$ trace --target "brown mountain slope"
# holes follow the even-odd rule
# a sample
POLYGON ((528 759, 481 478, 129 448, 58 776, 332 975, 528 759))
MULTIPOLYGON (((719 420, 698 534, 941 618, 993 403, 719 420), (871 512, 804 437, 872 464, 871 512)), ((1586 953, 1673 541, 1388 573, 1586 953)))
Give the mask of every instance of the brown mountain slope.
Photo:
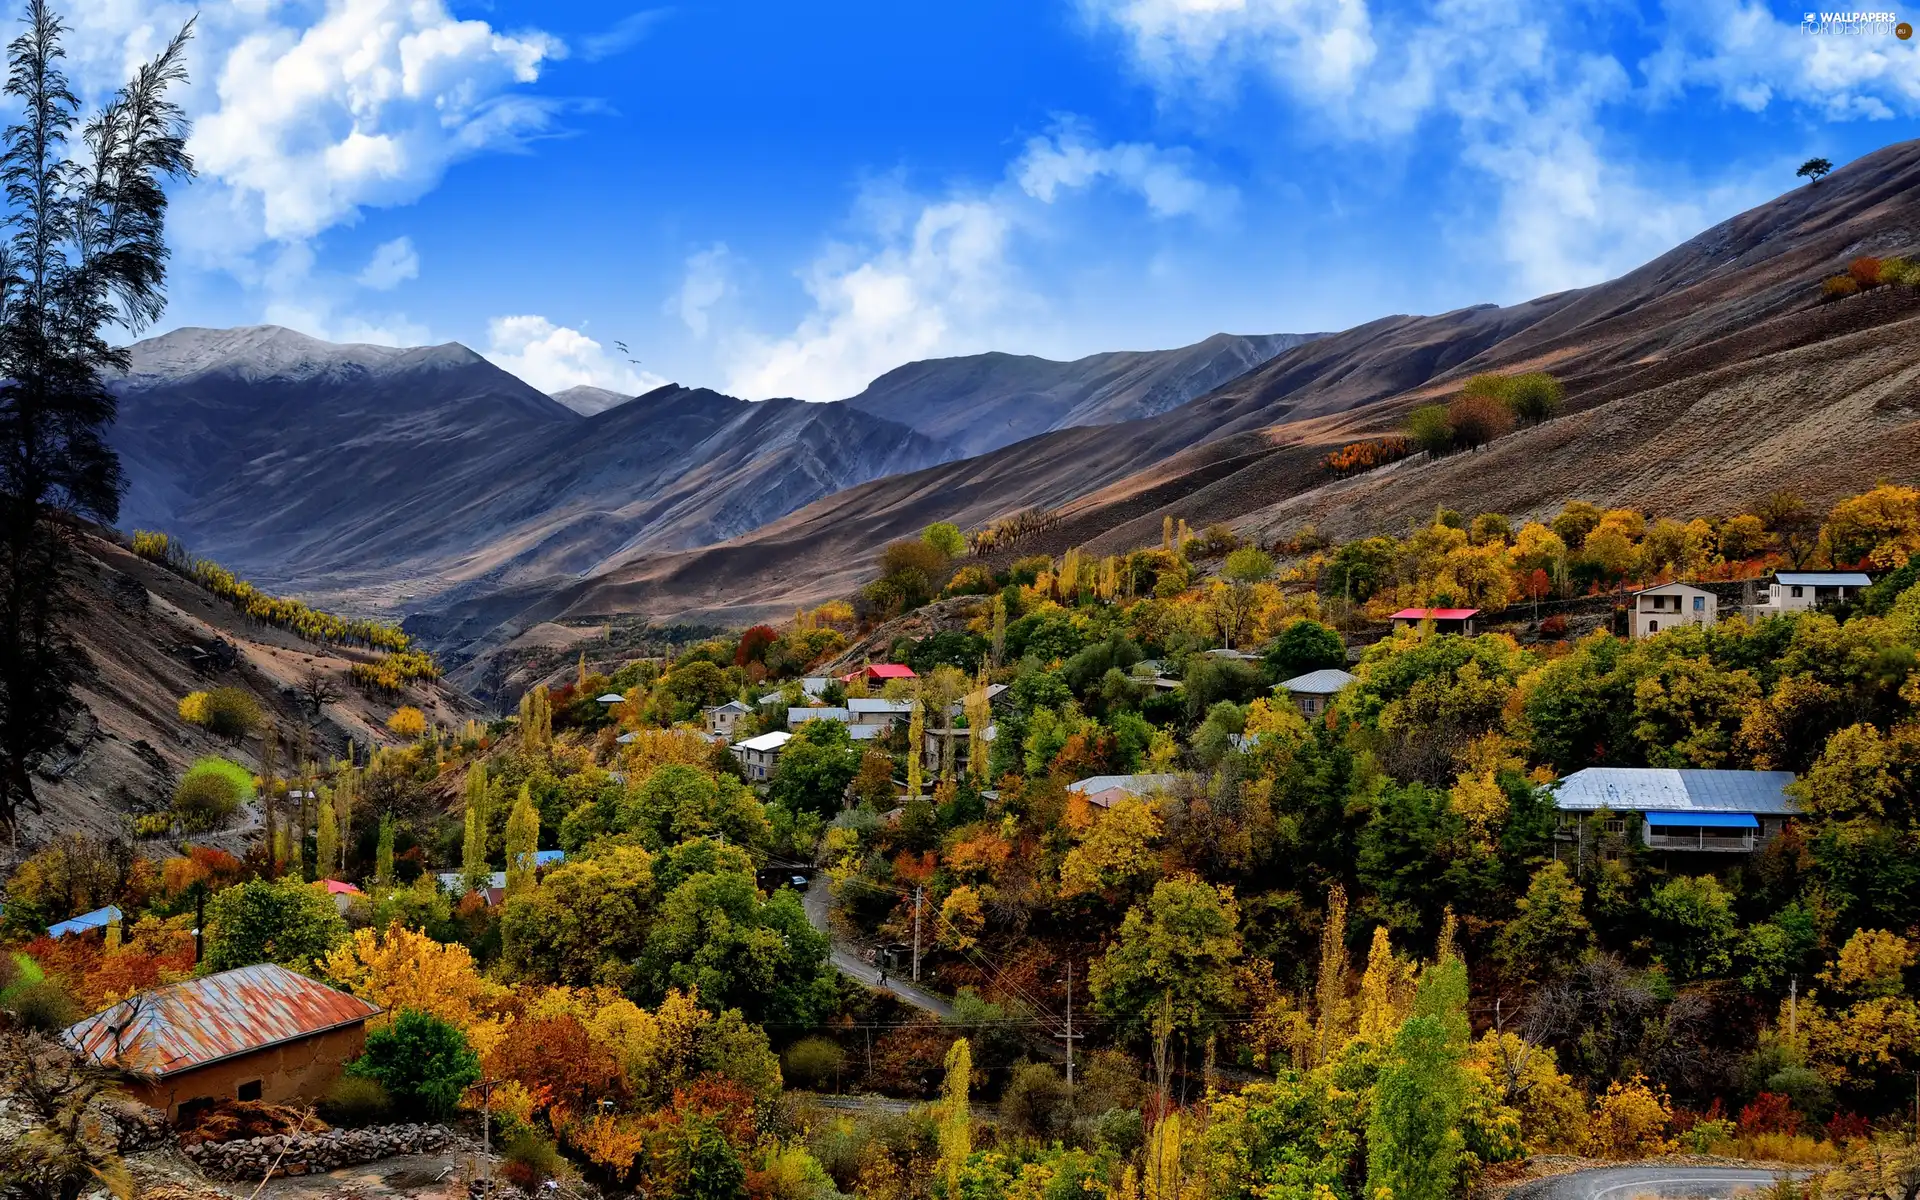
MULTIPOLYGON (((250 621, 196 585, 103 537, 85 533, 67 628, 87 655, 93 675, 79 690, 84 710, 71 726, 66 745, 42 764, 34 782, 41 811, 23 813, 19 849, 25 853, 57 833, 81 829, 108 836, 129 837, 130 815, 165 810, 179 776, 197 757, 216 753, 258 770, 261 742, 255 737, 236 747, 179 718, 176 704, 187 692, 230 686, 246 690, 290 741, 306 722, 292 690, 314 674, 334 682, 340 699, 325 706, 310 735, 315 757, 344 756, 348 739, 365 748, 392 740, 381 725, 397 702, 369 699, 346 682, 350 663, 368 657, 356 651, 321 647, 250 621)), ((465 697, 438 685, 414 688, 405 699, 442 724, 455 725, 477 712, 465 697)), ((193 839, 239 851, 258 814, 250 814, 233 831, 193 839)))
POLYGON ((750 619, 848 591, 867 576, 873 550, 936 519, 976 525, 1029 505, 1061 507, 1068 519, 1039 549, 1079 544, 1107 550, 1156 541, 1163 514, 1272 532, 1309 518, 1345 533, 1400 524, 1441 501, 1474 510, 1538 511, 1571 496, 1631 499, 1660 511, 1726 510, 1791 481, 1819 498, 1915 471, 1912 446, 1911 295, 1880 294, 1822 307, 1817 282, 1858 255, 1920 251, 1920 141, 1894 145, 1708 230, 1643 267, 1604 284, 1503 308, 1484 306, 1431 317, 1391 317, 1299 346, 1205 396, 1159 417, 1104 427, 1059 431, 977 457, 849 488, 720 546, 618 562, 592 578, 502 597, 490 612, 460 611, 443 631, 472 637, 516 605, 508 630, 530 617, 618 612, 750 619), (1550 369, 1568 385, 1569 414, 1482 452, 1429 463, 1420 458, 1361 481, 1332 484, 1317 462, 1332 446, 1395 428, 1411 407, 1444 396, 1478 370, 1550 369))

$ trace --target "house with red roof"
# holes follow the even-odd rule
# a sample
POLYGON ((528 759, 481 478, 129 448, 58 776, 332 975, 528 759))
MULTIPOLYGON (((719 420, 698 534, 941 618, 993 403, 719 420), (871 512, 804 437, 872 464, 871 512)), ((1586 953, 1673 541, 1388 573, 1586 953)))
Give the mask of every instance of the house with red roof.
POLYGON ((839 677, 842 683, 850 683, 857 679, 865 678, 869 683, 878 682, 883 683, 888 680, 916 678, 916 674, 911 668, 901 664, 881 663, 866 665, 855 671, 839 677))
POLYGON ((1389 618, 1395 630, 1417 626, 1430 621, 1437 632, 1472 636, 1475 632, 1475 623, 1481 611, 1475 608, 1427 608, 1409 607, 1392 614, 1389 618))

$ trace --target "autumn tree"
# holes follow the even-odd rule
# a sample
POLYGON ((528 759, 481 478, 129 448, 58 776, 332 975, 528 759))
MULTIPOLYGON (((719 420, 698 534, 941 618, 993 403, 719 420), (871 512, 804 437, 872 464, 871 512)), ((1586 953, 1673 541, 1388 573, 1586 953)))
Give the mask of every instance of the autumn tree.
POLYGON ((1463 1141, 1459 1115, 1465 1102, 1465 1081, 1461 1067, 1468 1035, 1465 967, 1456 959, 1446 959, 1423 971, 1414 1011, 1394 1036, 1391 1057, 1378 1078, 1368 1130, 1367 1193, 1388 1194, 1399 1200, 1444 1200, 1455 1195, 1463 1141))
POLYGON ((1552 862, 1535 871, 1525 896, 1517 902, 1515 915, 1501 931, 1495 952, 1512 977, 1523 979, 1547 979, 1563 973, 1577 963, 1592 942, 1592 929, 1583 911, 1583 891, 1564 864, 1552 862))
POLYGON ((388 730, 403 739, 416 740, 425 734, 427 727, 426 717, 419 708, 409 705, 398 708, 385 722, 388 730))
POLYGON ((502 960, 509 972, 520 978, 578 986, 624 980, 627 967, 644 949, 656 898, 652 855, 638 846, 623 846, 554 868, 533 887, 508 899, 501 914, 502 960))
POLYGON ((940 1166, 950 1196, 960 1196, 960 1173, 972 1153, 971 1118, 968 1094, 970 1089, 972 1072, 970 1046, 967 1038, 958 1038, 950 1045, 945 1058, 945 1074, 937 1120, 937 1136, 940 1166))
POLYGON ((1227 1010, 1233 995, 1234 966, 1241 954, 1238 906, 1231 888, 1209 884, 1192 875, 1183 875, 1158 883, 1147 903, 1130 908, 1110 949, 1091 969, 1095 1003, 1101 1011, 1137 1029, 1163 1008, 1167 1011, 1170 1031, 1190 1036, 1203 1026, 1209 1014, 1227 1010))
POLYGON ((464 824, 462 848, 462 870, 469 888, 482 886, 490 873, 487 850, 488 834, 487 808, 488 792, 487 770, 484 763, 475 762, 467 771, 464 790, 464 824))

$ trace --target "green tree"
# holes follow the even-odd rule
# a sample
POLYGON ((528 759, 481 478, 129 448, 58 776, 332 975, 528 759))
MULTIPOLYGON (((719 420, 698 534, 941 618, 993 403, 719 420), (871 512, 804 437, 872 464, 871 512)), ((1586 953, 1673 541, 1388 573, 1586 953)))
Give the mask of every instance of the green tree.
POLYGON ((731 776, 716 777, 685 764, 667 764, 657 768, 618 805, 617 830, 638 833, 645 844, 656 850, 692 838, 722 835, 738 845, 764 846, 769 832, 763 807, 737 779, 731 776))
POLYGON ((104 376, 128 367, 127 337, 109 333, 114 324, 132 334, 158 318, 165 308, 167 182, 192 175, 185 117, 170 92, 186 82, 185 51, 191 23, 88 120, 63 70, 65 23, 41 0, 27 0, 23 31, 9 44, 7 94, 18 104, 0 155, 6 186, 7 264, 0 276, 0 482, 0 832, 14 833, 18 806, 40 809, 32 781, 36 765, 64 742, 80 703, 74 689, 87 670, 87 661, 64 627, 81 609, 68 590, 75 575, 76 518, 115 523, 125 477, 106 435, 117 408, 104 376), (76 126, 84 131, 79 146, 70 142, 76 126))
POLYGON ((1732 955, 1737 943, 1737 924, 1732 905, 1732 897, 1713 876, 1684 877, 1673 878, 1654 890, 1645 904, 1656 951, 1675 981, 1683 982, 1726 975, 1732 965, 1732 955))
POLYGON ((339 869, 340 840, 339 835, 340 824, 336 814, 333 790, 320 788, 316 824, 315 878, 320 879, 332 877, 339 869))
POLYGON ((1428 404, 1417 407, 1409 414, 1406 425, 1407 436, 1418 448, 1431 454, 1443 454, 1453 446, 1454 432, 1447 406, 1443 404, 1428 404))
POLYGON ((540 824, 539 813, 533 802, 529 784, 523 783, 505 828, 506 892, 517 895, 533 884, 540 824))
POLYGON ((176 785, 173 807, 184 828, 189 831, 213 829, 224 826, 241 807, 255 797, 253 774, 240 765, 219 757, 205 757, 196 761, 176 785))
POLYGON ((1564 387, 1552 375, 1542 372, 1530 372, 1511 379, 1505 400, 1516 416, 1523 422, 1536 423, 1545 420, 1557 414, 1564 404, 1564 387))
POLYGON ((1413 1015, 1405 1020, 1393 1040, 1391 1056, 1377 1080, 1368 1130, 1367 1192, 1374 1196, 1384 1189, 1396 1200, 1446 1200, 1456 1194, 1463 1141, 1460 1117, 1467 1093, 1461 1065, 1468 1039, 1465 968, 1458 960, 1449 958, 1423 972, 1413 1015))
POLYGON ((828 962, 829 938, 809 924, 797 892, 787 888, 763 897, 748 872, 699 872, 677 885, 662 902, 639 966, 648 993, 659 998, 670 988, 697 989, 703 1005, 716 1011, 735 1007, 751 1022, 806 1027, 822 1019, 834 1006, 834 974, 828 962))
POLYGON ((1255 546, 1245 546, 1230 552, 1225 558, 1222 573, 1229 581, 1240 584, 1252 584, 1264 582, 1272 577, 1276 566, 1270 556, 1255 546))
POLYGON ((846 791, 859 769, 860 754, 846 726, 836 721, 819 720, 806 722, 783 749, 768 791, 769 800, 793 810, 830 815, 842 809, 846 791))
POLYGON ((464 823, 462 853, 463 873, 470 888, 483 886, 490 873, 487 850, 488 824, 487 817, 488 781, 485 763, 475 763, 466 773, 464 793, 464 823))
POLYGON ((204 725, 211 732, 236 744, 256 731, 263 722, 263 715, 257 702, 249 692, 239 688, 229 686, 214 689, 208 693, 204 707, 204 725))
POLYGON ((966 538, 956 524, 949 522, 938 522, 928 526, 922 531, 921 540, 950 559, 959 557, 966 552, 966 538))
POLYGON ((329 897, 315 888, 292 879, 273 881, 254 879, 220 891, 208 901, 206 910, 205 969, 216 972, 263 962, 278 963, 297 970, 309 969, 347 935, 346 923, 329 897))
POLYGON ((734 1200, 747 1194, 747 1171, 738 1151, 711 1118, 696 1118, 685 1123, 687 1146, 687 1184, 683 1195, 689 1200, 734 1200))
POLYGON ((379 823, 375 860, 375 883, 382 887, 390 886, 393 880, 395 841, 395 823, 391 814, 383 814, 379 823))
POLYGON ((467 1087, 480 1078, 480 1060, 459 1029, 441 1018, 413 1009, 403 1009, 392 1021, 368 1034, 363 1055, 346 1068, 348 1075, 376 1080, 384 1087, 398 1108, 421 1119, 440 1120, 450 1117, 467 1087))
POLYGON ((653 872, 653 856, 638 846, 615 846, 584 860, 570 861, 549 872, 534 888, 507 899, 501 915, 502 960, 509 972, 519 978, 578 986, 626 981, 628 964, 643 951, 657 893, 653 872))
POLYGON ((1796 171, 1796 177, 1807 178, 1811 184, 1816 184, 1833 169, 1832 163, 1824 157, 1816 157, 1806 160, 1796 171))
POLYGON ((1583 912, 1583 892, 1564 864, 1551 862, 1534 873, 1526 895, 1518 901, 1515 917, 1504 926, 1497 941, 1497 956, 1513 977, 1529 979, 1545 979, 1563 974, 1578 963, 1592 943, 1592 929, 1583 912))
POLYGON ((1233 994, 1233 971, 1241 953, 1238 906, 1230 887, 1211 885, 1190 874, 1159 881, 1147 903, 1130 908, 1105 956, 1092 965, 1094 1002, 1101 1011, 1140 1030, 1165 1007, 1174 1031, 1190 1034, 1203 1026, 1209 1013, 1227 1010, 1233 994))
POLYGON ((1324 624, 1308 619, 1302 619, 1287 625, 1267 650, 1263 659, 1268 682, 1278 683, 1315 670, 1344 667, 1346 660, 1345 647, 1338 633, 1324 624))

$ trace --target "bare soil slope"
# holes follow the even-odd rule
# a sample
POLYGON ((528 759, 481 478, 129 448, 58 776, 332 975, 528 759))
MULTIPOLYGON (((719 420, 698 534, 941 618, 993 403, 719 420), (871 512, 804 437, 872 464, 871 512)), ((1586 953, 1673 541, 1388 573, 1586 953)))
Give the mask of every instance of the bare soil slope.
MULTIPOLYGON (((165 810, 180 774, 201 755, 218 754, 258 769, 261 743, 253 738, 236 747, 179 718, 176 703, 190 691, 230 686, 248 690, 290 743, 309 722, 292 691, 314 674, 333 681, 341 699, 325 706, 310 735, 314 757, 344 755, 349 738, 364 750, 391 740, 382 724, 397 702, 368 697, 349 685, 346 675, 352 662, 368 657, 351 650, 315 646, 278 630, 253 623, 196 585, 103 537, 86 533, 68 628, 92 664, 92 677, 80 690, 84 711, 71 727, 65 747, 42 765, 35 783, 42 812, 23 814, 20 849, 24 852, 63 831, 84 830, 107 836, 129 836, 129 815, 165 810)), ((471 702, 447 687, 416 687, 405 699, 442 723, 457 724, 476 712, 471 702)), ((213 841, 243 841, 252 816, 234 831, 213 841)))

